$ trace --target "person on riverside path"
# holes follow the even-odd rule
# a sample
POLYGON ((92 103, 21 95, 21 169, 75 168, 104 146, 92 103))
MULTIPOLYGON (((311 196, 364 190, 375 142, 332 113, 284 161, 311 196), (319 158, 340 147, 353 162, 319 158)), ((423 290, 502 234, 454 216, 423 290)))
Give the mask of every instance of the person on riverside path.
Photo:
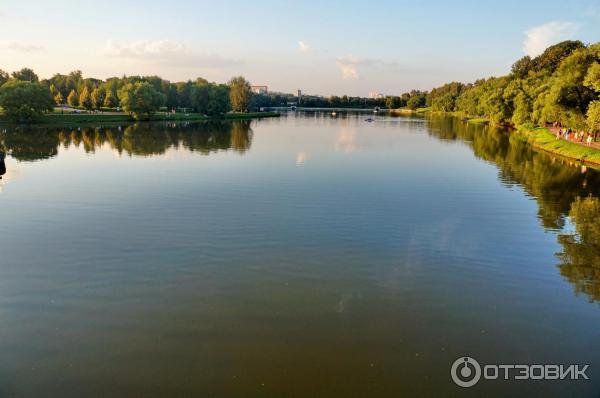
POLYGON ((2 177, 6 172, 6 168, 4 158, 5 160, 5 153, 1 151, 0 152, 0 179, 2 179, 2 177))

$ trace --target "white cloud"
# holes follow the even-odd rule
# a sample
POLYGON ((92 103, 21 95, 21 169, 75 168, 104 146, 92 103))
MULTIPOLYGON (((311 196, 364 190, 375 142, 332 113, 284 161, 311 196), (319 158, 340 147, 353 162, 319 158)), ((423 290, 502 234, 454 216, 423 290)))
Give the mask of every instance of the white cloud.
POLYGON ((15 41, 0 41, 0 48, 8 49, 16 52, 27 53, 35 52, 45 50, 42 46, 33 45, 19 42, 15 41))
POLYGON ((360 78, 360 73, 358 68, 364 61, 358 58, 351 55, 346 56, 338 58, 336 62, 342 74, 342 79, 353 79, 355 80, 360 78))
POLYGON ((299 50, 300 51, 304 53, 307 53, 311 51, 312 49, 309 43, 305 42, 307 41, 300 41, 298 42, 299 50))
POLYGON ((217 55, 207 54, 201 54, 191 50, 184 45, 170 40, 141 40, 122 45, 117 44, 112 41, 107 41, 105 48, 101 52, 102 55, 111 57, 135 60, 158 62, 172 66, 185 67, 212 68, 219 68, 231 66, 239 64, 239 61, 225 58, 217 55))
POLYGON ((578 30, 578 26, 571 22, 552 21, 530 29, 525 32, 526 38, 523 44, 523 51, 528 55, 532 57, 539 55, 548 47, 561 41, 572 38, 578 30))

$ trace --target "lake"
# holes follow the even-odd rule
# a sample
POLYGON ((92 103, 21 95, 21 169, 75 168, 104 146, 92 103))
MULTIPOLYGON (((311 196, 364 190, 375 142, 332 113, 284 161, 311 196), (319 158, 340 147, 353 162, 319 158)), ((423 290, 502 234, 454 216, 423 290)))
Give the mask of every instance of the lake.
POLYGON ((350 113, 315 113, 286 113, 280 118, 224 123, 160 123, 117 126, 0 128, 0 148, 6 152, 6 173, 0 181, 0 397, 174 397, 387 397, 410 396, 599 396, 600 385, 600 172, 532 150, 516 133, 441 117, 389 117, 350 113), (589 380, 563 381, 482 380, 471 389, 456 387, 449 374, 452 363, 465 354, 484 364, 589 364, 589 380))

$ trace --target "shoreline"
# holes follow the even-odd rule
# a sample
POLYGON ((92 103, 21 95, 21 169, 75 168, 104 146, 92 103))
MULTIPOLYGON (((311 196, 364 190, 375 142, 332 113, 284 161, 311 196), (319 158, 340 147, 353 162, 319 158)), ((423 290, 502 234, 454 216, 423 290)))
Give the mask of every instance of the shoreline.
MULTIPOLYGON (((563 140, 559 140, 547 127, 537 127, 529 125, 511 126, 501 126, 500 127, 510 128, 522 136, 534 148, 549 154, 558 156, 567 160, 576 161, 600 171, 600 151, 599 149, 563 140)), ((401 108, 389 111, 398 114, 437 114, 449 116, 458 117, 465 123, 482 124, 491 124, 489 119, 481 117, 469 117, 459 113, 453 112, 443 112, 433 111, 429 108, 419 108, 415 110, 401 108)))
POLYGON ((547 153, 578 162, 596 169, 600 170, 600 150, 590 147, 563 140, 559 140, 545 127, 539 127, 519 126, 514 129, 525 138, 534 148, 547 153))
POLYGON ((71 125, 95 123, 116 123, 147 122, 170 121, 207 121, 240 120, 247 120, 282 116, 279 112, 249 112, 247 113, 233 113, 227 114, 222 117, 211 117, 199 114, 174 114, 156 114, 147 120, 137 120, 130 115, 126 114, 50 114, 44 115, 37 120, 30 123, 16 123, 9 120, 4 116, 0 116, 0 125, 11 126, 30 126, 60 124, 67 124, 71 125))

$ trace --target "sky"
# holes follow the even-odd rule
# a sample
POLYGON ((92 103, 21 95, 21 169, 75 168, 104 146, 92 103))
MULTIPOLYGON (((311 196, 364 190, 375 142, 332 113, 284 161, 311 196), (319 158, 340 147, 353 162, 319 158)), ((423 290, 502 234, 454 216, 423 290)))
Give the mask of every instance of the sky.
POLYGON ((506 74, 514 61, 525 55, 537 55, 547 46, 566 39, 577 39, 587 43, 600 42, 600 0, 490 1, 334 1, 151 1, 22 1, 0 0, 0 68, 8 72, 30 66, 43 78, 80 69, 86 77, 104 78, 125 75, 158 75, 174 82, 202 77, 211 81, 224 82, 237 75, 243 75, 254 85, 267 85, 270 91, 294 92, 298 89, 307 94, 367 96, 371 91, 394 96, 413 89, 426 90, 449 81, 469 82, 479 78, 506 74))

